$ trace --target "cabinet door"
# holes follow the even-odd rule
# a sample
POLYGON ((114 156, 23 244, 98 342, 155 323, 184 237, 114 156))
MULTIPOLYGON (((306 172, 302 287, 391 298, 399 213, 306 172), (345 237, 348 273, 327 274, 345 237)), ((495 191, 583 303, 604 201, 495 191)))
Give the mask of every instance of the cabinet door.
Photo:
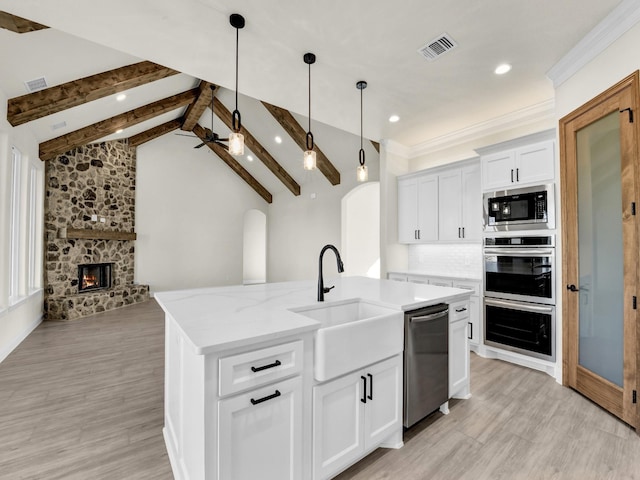
POLYGON ((517 149, 515 158, 516 172, 516 178, 519 184, 541 183, 553 181, 555 170, 554 145, 554 141, 546 141, 517 149))
POLYGON ((461 219, 462 201, 462 178, 460 169, 455 169, 439 175, 438 180, 439 212, 438 220, 439 226, 439 241, 456 241, 462 239, 462 223, 461 219))
POLYGON ((492 191, 510 187, 515 184, 515 155, 514 151, 507 151, 488 155, 482 157, 482 183, 484 191, 492 191))
POLYGON ((395 432, 402 429, 403 390, 402 363, 402 357, 399 355, 390 359, 367 368, 364 370, 367 383, 364 429, 364 448, 367 449, 378 444, 395 432))
POLYGON ((468 322, 468 326, 469 330, 468 334, 469 344, 479 345, 480 323, 480 312, 479 297, 473 296, 470 299, 470 310, 468 322))
POLYGON ((363 425, 364 405, 362 401, 364 393, 362 376, 359 372, 313 387, 313 478, 317 480, 329 478, 334 474, 349 464, 364 452, 363 425))
POLYGON ((283 479, 296 480, 302 478, 302 378, 298 376, 288 380, 219 401, 218 406, 219 423, 218 432, 218 479, 251 479, 255 478, 276 480, 283 479))
POLYGON ((462 237, 466 240, 481 240, 482 226, 482 199, 480 183, 480 169, 478 165, 473 167, 463 168, 461 173, 462 197, 462 237))
POLYGON ((398 239, 399 243, 417 243, 418 219, 418 182, 416 178, 398 180, 398 239))
POLYGON ((439 210, 438 197, 438 177, 434 175, 418 177, 418 242, 428 242, 438 240, 438 214, 439 210))
POLYGON ((463 390, 465 390, 469 380, 469 364, 468 335, 467 331, 468 327, 468 315, 466 317, 457 321, 450 323, 449 328, 449 398, 454 397, 463 390))

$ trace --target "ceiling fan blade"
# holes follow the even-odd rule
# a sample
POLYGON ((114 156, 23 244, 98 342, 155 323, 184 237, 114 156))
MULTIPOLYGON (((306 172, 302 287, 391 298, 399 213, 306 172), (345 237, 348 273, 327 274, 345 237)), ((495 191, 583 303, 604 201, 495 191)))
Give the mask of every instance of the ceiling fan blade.
POLYGON ((182 134, 178 133, 174 134, 180 136, 192 137, 196 137, 196 135, 182 134))
POLYGON ((215 141, 217 142, 213 142, 215 143, 225 150, 226 151, 228 151, 229 147, 226 145, 218 141, 215 141))
POLYGON ((204 142, 194 147, 194 149, 197 149, 202 147, 206 144, 204 142))

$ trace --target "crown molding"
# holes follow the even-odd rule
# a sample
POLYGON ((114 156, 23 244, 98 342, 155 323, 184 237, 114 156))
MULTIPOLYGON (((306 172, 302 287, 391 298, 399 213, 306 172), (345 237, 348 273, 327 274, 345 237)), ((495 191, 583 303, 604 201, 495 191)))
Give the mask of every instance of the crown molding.
POLYGON ((409 158, 414 158, 478 139, 510 129, 528 125, 533 123, 550 119, 555 119, 555 99, 550 99, 545 101, 471 126, 441 136, 416 145, 409 149, 409 158))
POLYGON ((387 139, 383 139, 380 143, 384 146, 386 152, 400 157, 404 159, 411 159, 411 148, 404 145, 393 140, 387 139))
POLYGON ((599 55, 625 33, 640 21, 640 3, 636 0, 624 0, 599 23, 559 61, 547 72, 547 76, 553 83, 556 89, 588 63, 599 55))

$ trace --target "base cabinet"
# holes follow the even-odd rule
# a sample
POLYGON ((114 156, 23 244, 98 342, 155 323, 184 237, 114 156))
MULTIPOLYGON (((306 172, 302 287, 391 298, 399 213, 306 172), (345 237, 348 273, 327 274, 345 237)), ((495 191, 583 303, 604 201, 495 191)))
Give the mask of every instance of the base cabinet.
POLYGON ((296 480, 302 478, 302 380, 299 376, 294 378, 219 401, 218 406, 218 457, 219 479, 283 479, 296 480))
POLYGON ((470 375, 470 360, 468 350, 468 336, 469 302, 467 301, 454 303, 450 305, 449 322, 449 398, 468 398, 470 391, 469 385, 470 375))
POLYGON ((313 478, 317 480, 330 478, 352 464, 394 433, 402 430, 402 356, 400 355, 331 381, 313 387, 313 478))

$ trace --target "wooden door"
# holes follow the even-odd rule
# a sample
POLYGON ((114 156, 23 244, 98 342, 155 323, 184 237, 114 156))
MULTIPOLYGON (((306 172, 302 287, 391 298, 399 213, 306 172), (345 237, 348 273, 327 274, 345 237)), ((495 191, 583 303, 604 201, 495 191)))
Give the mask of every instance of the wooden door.
POLYGON ((636 402, 638 353, 637 307, 638 285, 638 217, 635 213, 638 202, 638 123, 640 119, 638 108, 638 71, 560 120, 562 203, 563 268, 563 383, 576 390, 634 427, 638 427, 638 406, 636 402))

